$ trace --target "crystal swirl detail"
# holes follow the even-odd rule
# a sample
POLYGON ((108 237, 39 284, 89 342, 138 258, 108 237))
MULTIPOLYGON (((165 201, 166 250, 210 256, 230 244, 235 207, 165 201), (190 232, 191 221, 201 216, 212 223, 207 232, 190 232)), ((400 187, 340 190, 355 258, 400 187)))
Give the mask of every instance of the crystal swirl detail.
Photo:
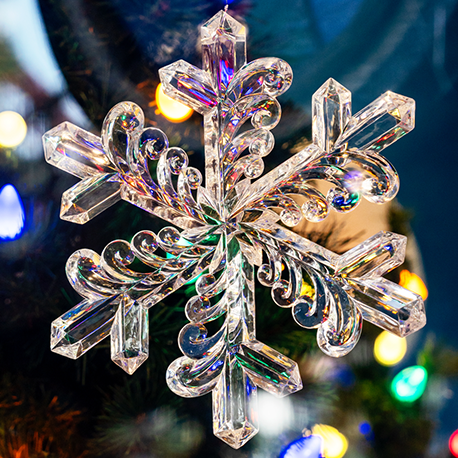
POLYGON ((157 128, 146 127, 142 110, 132 102, 119 102, 106 116, 100 138, 65 121, 43 136, 46 161, 82 179, 62 195, 61 218, 83 225, 122 198, 175 226, 167 226, 156 234, 147 230, 135 234, 131 241, 116 240, 107 245, 100 256, 87 248, 76 251, 69 259, 65 270, 72 285, 84 300, 52 323, 51 347, 54 352, 76 359, 109 335, 112 360, 131 375, 148 357, 148 309, 197 276, 196 295, 189 300, 184 311, 189 321, 177 338, 183 356, 170 364, 166 377, 170 389, 182 397, 193 397, 212 392, 214 434, 236 449, 258 432, 256 408, 257 387, 281 397, 303 388, 297 363, 256 339, 255 312, 255 265, 259 283, 271 289, 273 301, 280 307, 290 308, 295 321, 304 328, 317 329, 317 343, 324 353, 337 358, 346 354, 358 343, 364 319, 399 336, 409 336, 427 323, 421 297, 381 277, 404 261, 406 237, 382 231, 340 256, 288 230, 303 218, 315 222, 323 220, 331 210, 349 212, 364 198, 379 205, 394 198, 400 184, 394 167, 379 153, 414 128, 414 100, 388 91, 355 115, 351 113, 351 93, 331 78, 312 96, 313 143, 264 176, 263 158, 274 148, 274 138, 270 130, 280 121, 281 109, 276 97, 286 91, 293 81, 290 65, 277 58, 262 58, 246 64, 246 28, 223 11, 202 26, 203 69, 179 60, 159 71, 165 93, 203 114, 205 141, 205 187, 201 172, 190 166, 187 154, 179 147, 170 147, 166 135, 157 128), (221 329, 210 336, 205 324, 221 317, 221 329), (324 180, 332 185, 326 196, 316 189, 316 180, 324 180), (135 258, 146 266, 148 272, 137 272, 130 267, 135 258), (156 161, 155 180, 151 175, 148 161, 156 161), (250 119, 252 128, 239 130, 250 119), (297 194, 306 202, 297 204, 297 194))

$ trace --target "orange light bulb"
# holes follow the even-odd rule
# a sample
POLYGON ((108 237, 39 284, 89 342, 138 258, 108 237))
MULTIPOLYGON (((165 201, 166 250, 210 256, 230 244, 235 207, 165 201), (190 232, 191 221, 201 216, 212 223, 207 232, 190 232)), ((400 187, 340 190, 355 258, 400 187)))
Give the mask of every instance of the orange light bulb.
POLYGON ((193 114, 193 110, 187 106, 173 99, 164 93, 162 88, 162 84, 159 84, 156 90, 156 101, 159 113, 163 115, 167 120, 178 123, 186 120, 193 114))
POLYGON ((424 282, 419 276, 414 273, 412 273, 405 269, 401 271, 400 276, 400 280, 399 284, 405 288, 413 292, 418 294, 425 300, 428 296, 428 291, 424 282))

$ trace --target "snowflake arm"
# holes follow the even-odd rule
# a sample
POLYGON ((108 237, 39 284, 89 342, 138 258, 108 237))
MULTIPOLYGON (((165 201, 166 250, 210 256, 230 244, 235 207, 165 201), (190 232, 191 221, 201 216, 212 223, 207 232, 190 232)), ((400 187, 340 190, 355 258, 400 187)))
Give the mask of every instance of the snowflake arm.
POLYGON ((202 179, 198 170, 188 166, 188 157, 181 148, 169 148, 168 139, 162 131, 153 127, 144 128, 144 116, 142 110, 136 104, 129 102, 120 102, 108 113, 103 124, 101 138, 79 128, 68 122, 63 123, 44 134, 43 139, 46 160, 53 165, 82 179, 82 180, 62 195, 61 218, 82 225, 121 199, 128 201, 153 214, 182 228, 196 227, 206 223, 206 216, 202 214, 192 196, 191 190, 199 186, 202 179), (148 168, 147 160, 157 160, 157 183, 153 181, 148 168), (172 181, 173 175, 179 176, 176 190, 172 181))
POLYGON ((314 95, 312 101, 313 113, 313 143, 255 182, 252 187, 249 200, 239 206, 283 206, 282 222, 289 226, 295 226, 303 216, 314 223, 327 217, 329 205, 338 212, 350 211, 360 203, 360 194, 369 201, 381 204, 392 200, 396 195, 399 188, 399 179, 394 167, 379 153, 385 148, 413 129, 415 104, 413 100, 388 91, 351 118, 351 95, 349 91, 333 79, 329 79, 314 95), (323 179, 337 186, 330 189, 326 197, 306 184, 308 180, 323 179), (301 210, 295 202, 288 198, 288 194, 300 194, 308 199, 301 210))
POLYGON ((111 349, 113 361, 129 373, 132 374, 148 356, 148 338, 147 309, 178 289, 187 282, 201 274, 209 266, 215 247, 200 245, 199 241, 209 236, 208 231, 202 231, 203 237, 195 239, 192 245, 180 237, 176 229, 172 227, 166 227, 156 235, 150 231, 142 231, 136 234, 130 243, 120 240, 113 241, 105 248, 100 256, 91 250, 79 250, 72 255, 67 262, 66 270, 68 278, 74 289, 85 299, 52 323, 51 349, 55 352, 74 359, 78 358, 95 345, 111 334, 111 349), (128 267, 136 258, 150 268, 150 272, 141 274, 133 271, 128 267), (168 258, 160 256, 155 253, 158 247, 172 257, 168 258))

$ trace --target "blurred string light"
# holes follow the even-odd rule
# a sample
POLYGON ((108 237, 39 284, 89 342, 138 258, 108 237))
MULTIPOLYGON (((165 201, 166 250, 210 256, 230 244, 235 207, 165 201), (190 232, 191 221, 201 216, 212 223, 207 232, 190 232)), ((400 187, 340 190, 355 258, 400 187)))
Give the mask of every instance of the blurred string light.
POLYGON ((334 367, 336 368, 332 371, 331 378, 335 380, 335 382, 343 388, 351 388, 355 384, 356 378, 354 373, 350 366, 346 364, 340 364, 334 367))
POLYGON ((162 89, 162 84, 160 83, 156 90, 156 103, 158 108, 158 112, 164 116, 167 120, 174 122, 182 122, 188 119, 192 114, 193 110, 185 105, 171 98, 164 93, 162 89))
POLYGON ((421 278, 415 274, 405 269, 400 272, 400 280, 399 284, 405 288, 420 295, 424 301, 428 296, 428 291, 425 284, 421 278))
POLYGON ((293 420, 293 407, 290 398, 278 398, 264 392, 259 393, 258 413, 260 425, 260 434, 261 434, 271 437, 280 434, 292 424, 293 420))
POLYGON ((22 234, 25 222, 25 214, 23 205, 20 197, 17 191, 13 185, 7 183, 0 191, 0 241, 5 241, 18 239, 22 234))
POLYGON ((368 422, 364 421, 359 424, 359 430, 362 435, 367 436, 371 434, 372 430, 371 426, 368 422))
POLYGON ((417 365, 418 366, 412 366, 404 369, 395 376, 391 385, 391 391, 395 398, 403 402, 412 402, 420 398, 426 389, 428 375, 425 368, 417 365))
POLYGON ((451 453, 454 457, 458 457, 458 430, 455 430, 450 437, 449 442, 449 449, 451 453))
POLYGON ((322 454, 322 439, 320 436, 311 435, 303 437, 292 442, 283 450, 279 457, 280 458, 325 458, 322 454))
POLYGON ((10 148, 16 147, 23 142, 27 133, 27 125, 24 119, 19 113, 12 111, 4 111, 0 113, 0 146, 10 148))
POLYGON ((392 366, 398 364, 405 356, 407 349, 407 344, 406 339, 397 336, 387 331, 384 331, 379 334, 374 343, 374 357, 379 364, 386 366, 392 366))
POLYGON ((348 448, 348 441, 345 436, 341 433, 335 428, 327 425, 320 424, 316 424, 312 429, 312 434, 316 435, 321 437, 323 441, 323 453, 324 457, 329 458, 342 458, 345 454, 348 448))

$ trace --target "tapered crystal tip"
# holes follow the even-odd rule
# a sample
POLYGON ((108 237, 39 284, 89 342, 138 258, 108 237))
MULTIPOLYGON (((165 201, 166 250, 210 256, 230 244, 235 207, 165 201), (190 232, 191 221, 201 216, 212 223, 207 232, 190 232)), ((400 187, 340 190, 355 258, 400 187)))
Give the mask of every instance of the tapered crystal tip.
POLYGON ((51 350, 54 352, 72 359, 77 359, 91 348, 109 335, 111 327, 118 305, 116 297, 112 298, 92 301, 87 299, 78 304, 60 317, 53 321, 51 328, 51 350))
POLYGON ((349 90, 332 78, 329 78, 315 93, 312 98, 313 122, 313 139, 315 144, 325 151, 330 151, 344 129, 351 116, 351 94, 349 90))
POLYGON ((237 449, 241 447, 253 437, 258 432, 257 403, 257 389, 239 363, 233 359, 233 355, 226 358, 223 371, 215 388, 212 392, 213 404, 213 430, 215 435, 233 448, 237 449))
POLYGON ((374 324, 401 337, 405 337, 423 328, 426 324, 426 315, 424 302, 420 296, 404 288, 397 284, 383 278, 376 279, 350 280, 348 282, 352 289, 349 292, 357 304, 365 320, 374 324))
POLYGON ((248 422, 240 428, 236 429, 224 429, 214 432, 216 437, 217 437, 235 449, 239 449, 249 441, 253 436, 257 434, 259 428, 257 428, 248 422))
POLYGON ((117 311, 111 331, 111 360, 131 376, 143 362, 148 358, 149 352, 148 319, 148 311, 138 302, 127 296, 123 296, 120 306, 117 311))
POLYGON ((132 375, 144 361, 148 358, 148 354, 143 354, 140 356, 133 357, 120 354, 112 358, 112 361, 130 375, 132 375))
POLYGON ((391 107, 389 105, 390 113, 403 127, 406 132, 412 131, 415 126, 415 100, 395 93, 391 91, 387 91, 386 96, 391 102, 391 107))
POLYGON ((97 175, 101 173, 112 173, 116 171, 103 150, 100 138, 90 133, 83 130, 69 122, 63 122, 47 132, 43 135, 43 144, 46 161, 52 165, 73 175, 82 178, 97 175))
POLYGON ((246 39, 246 27, 222 10, 214 16, 202 26, 201 31, 202 44, 207 44, 212 41, 215 34, 220 35, 224 33, 234 35, 238 42, 246 39))
POLYGON ((63 193, 60 214, 61 219, 79 224, 84 224, 117 202, 121 199, 120 191, 121 187, 121 183, 116 174, 105 174, 87 178, 78 183, 63 193))
POLYGON ((294 361, 288 358, 272 348, 258 341, 254 340, 253 341, 242 344, 239 352, 236 356, 237 359, 247 373, 254 384, 261 388, 278 397, 282 397, 301 390, 303 386, 298 366, 294 361))
POLYGON ((206 73, 183 60, 181 60, 160 69, 159 75, 164 93, 170 97, 192 108, 198 112, 204 114, 217 105, 216 95, 212 87, 211 79, 206 73))
POLYGON ((353 116, 348 123, 345 130, 339 138, 335 145, 338 149, 344 147, 348 150, 373 151, 379 153, 385 148, 413 129, 415 125, 415 100, 389 91, 387 91, 362 110, 353 116))

